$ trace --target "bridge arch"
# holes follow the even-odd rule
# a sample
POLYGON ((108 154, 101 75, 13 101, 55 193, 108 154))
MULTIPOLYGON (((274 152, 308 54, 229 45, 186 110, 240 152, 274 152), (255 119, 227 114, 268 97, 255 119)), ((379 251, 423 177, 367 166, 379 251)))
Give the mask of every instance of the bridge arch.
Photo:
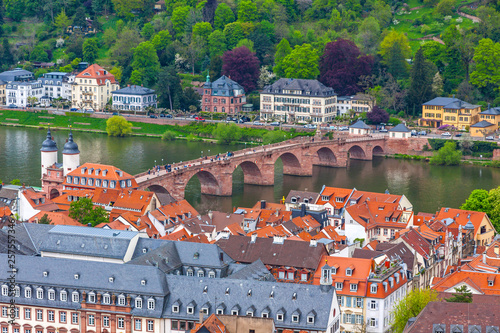
POLYGON ((199 170, 187 179, 186 186, 195 175, 196 175, 200 183, 201 187, 201 193, 205 194, 214 195, 221 195, 222 190, 221 189, 221 185, 219 181, 215 175, 209 171, 203 170, 199 170))
POLYGON ((319 149, 316 151, 318 158, 320 164, 325 165, 336 164, 337 160, 335 153, 329 148, 327 147, 323 147, 319 149))
POLYGON ((242 169, 244 177, 244 183, 247 184, 260 184, 263 176, 261 170, 257 164, 255 162, 251 161, 242 161, 238 166, 242 169))
POLYGON ((377 146, 373 147, 372 154, 376 156, 378 155, 379 156, 384 155, 384 151, 382 147, 379 145, 375 145, 377 146))
POLYGON ((304 158, 303 159, 301 155, 301 161, 295 152, 286 152, 279 154, 275 161, 275 164, 278 159, 281 159, 283 166, 283 174, 286 175, 304 176, 308 176, 312 175, 312 159, 310 155, 309 158, 304 158))
POLYGON ((364 159, 366 158, 366 154, 364 150, 360 146, 356 145, 354 145, 349 149, 348 153, 350 158, 353 159, 364 159))
POLYGON ((148 190, 152 192, 157 193, 170 194, 170 193, 164 186, 155 184, 147 187, 146 190, 148 190))

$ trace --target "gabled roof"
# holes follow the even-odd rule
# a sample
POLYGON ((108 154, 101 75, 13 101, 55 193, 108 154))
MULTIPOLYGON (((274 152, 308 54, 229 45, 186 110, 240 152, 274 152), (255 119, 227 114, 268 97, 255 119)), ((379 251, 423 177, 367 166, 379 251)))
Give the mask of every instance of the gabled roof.
POLYGON ((212 94, 219 96, 234 96, 234 90, 240 90, 244 93, 244 88, 239 84, 225 75, 223 75, 213 82, 207 82, 204 84, 204 88, 208 88, 213 89, 212 94), (216 89, 217 93, 214 93, 216 89))
POLYGON ((429 260, 432 253, 432 246, 418 231, 414 229, 410 229, 409 231, 400 236, 405 242, 424 258, 429 260))
POLYGON ((466 271, 456 271, 435 284, 435 285, 431 287, 439 292, 448 292, 455 293, 454 288, 466 283, 469 287, 474 289, 481 294, 500 296, 500 275, 482 272, 466 271), (493 281, 491 287, 488 283, 488 281, 493 281))
POLYGON ((494 126, 495 125, 485 120, 483 120, 479 122, 472 125, 471 126, 471 127, 478 128, 484 128, 492 126, 494 126))
POLYGON ((366 129, 372 129, 369 126, 364 123, 364 121, 360 120, 357 121, 357 122, 352 125, 349 126, 349 128, 366 129))
POLYGON ((243 280, 250 279, 262 281, 270 281, 277 282, 273 275, 262 262, 259 258, 258 260, 246 266, 232 274, 226 277, 232 279, 239 279, 243 280))
POLYGON ((323 244, 318 244, 314 247, 307 242, 283 239, 281 243, 273 242, 273 238, 258 238, 252 243, 251 237, 241 236, 230 236, 226 239, 221 239, 215 243, 233 259, 238 262, 245 263, 251 263, 260 258, 265 265, 280 266, 288 266, 300 268, 316 269, 319 261, 322 255, 326 254, 326 250, 323 244))
MULTIPOLYGON (((138 186, 134 177, 114 166, 94 163, 85 163, 66 175, 63 185, 67 187, 87 188, 91 189, 103 187, 102 180, 112 181, 116 181, 115 189, 121 189, 120 181, 124 180, 126 181, 131 180, 131 186, 126 185, 127 188, 137 188, 138 186), (87 181, 82 185, 82 178, 89 179, 93 179, 94 181, 92 185, 88 185, 87 181), (95 180, 101 180, 101 186, 95 186, 95 180), (74 184, 74 178, 78 176, 78 183, 74 184), (72 181, 68 183, 68 176, 72 177, 72 181)), ((108 183, 107 189, 112 189, 108 183)))
POLYGON ((53 225, 63 225, 82 226, 82 224, 72 218, 68 216, 67 211, 66 213, 62 212, 45 212, 43 211, 38 213, 29 219, 30 224, 31 223, 38 223, 41 218, 45 215, 50 219, 50 224, 53 225))
POLYGON ((389 130, 389 132, 410 132, 410 130, 405 125, 401 123, 389 130))
POLYGON ((315 204, 319 196, 319 193, 314 192, 291 190, 288 194, 285 200, 285 203, 292 203, 290 199, 294 198, 297 200, 293 203, 303 203, 306 198, 310 204, 315 204))
POLYGON ((500 107, 492 107, 494 108, 490 108, 484 111, 479 113, 479 114, 486 115, 492 115, 497 116, 495 115, 500 115, 500 107))
POLYGON ((108 80, 112 83, 115 84, 117 83, 113 74, 110 73, 97 64, 92 64, 76 76, 77 79, 97 79, 97 84, 100 85, 104 85, 106 84, 106 80, 108 80))
POLYGON ((332 187, 324 187, 316 203, 319 205, 323 205, 329 202, 334 208, 338 209, 343 208, 347 204, 348 200, 347 200, 353 191, 353 189, 348 189, 332 187), (337 201, 336 198, 341 198, 341 201, 337 201), (323 199, 328 198, 328 201, 323 199))
POLYGON ((225 333, 228 331, 223 323, 215 314, 211 314, 203 323, 197 323, 195 327, 191 331, 191 333, 203 333, 207 332, 212 333, 225 333))
MULTIPOLYGON (((476 234, 480 231, 479 229, 484 219, 488 219, 486 213, 482 212, 464 210, 452 208, 447 208, 443 207, 436 215, 436 219, 443 220, 448 218, 452 219, 457 223, 463 227, 464 227, 470 219, 470 221, 474 227, 474 234, 476 234)), ((492 226, 490 221, 491 228, 492 226)))
POLYGON ((327 87, 317 80, 301 79, 285 78, 281 78, 275 82, 271 85, 264 87, 263 93, 270 94, 285 94, 284 91, 300 91, 302 95, 307 95, 311 97, 320 97, 335 96, 336 94, 333 88, 327 87))
POLYGON ((111 92, 112 94, 127 95, 145 95, 154 94, 155 90, 141 86, 135 85, 131 85, 124 88, 116 90, 111 92))

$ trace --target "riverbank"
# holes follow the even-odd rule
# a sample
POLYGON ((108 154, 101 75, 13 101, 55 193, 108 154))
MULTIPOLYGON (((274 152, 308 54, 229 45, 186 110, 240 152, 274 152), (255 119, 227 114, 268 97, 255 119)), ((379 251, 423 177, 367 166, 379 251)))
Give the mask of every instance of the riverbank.
MULTIPOLYGON (((70 126, 74 131, 94 133, 102 133, 107 134, 106 129, 107 118, 93 117, 89 114, 71 113, 68 115, 58 115, 43 111, 32 112, 26 111, 1 110, 0 115, 0 126, 5 126, 35 128, 45 128, 50 127, 55 130, 69 130, 70 126)), ((183 125, 156 124, 148 122, 140 122, 128 120, 132 125, 132 136, 137 136, 159 138, 167 131, 174 133, 176 139, 192 141, 218 142, 211 134, 217 125, 213 123, 193 122, 183 125)), ((241 127, 242 137, 235 143, 242 143, 253 144, 262 142, 264 135, 270 131, 264 128, 241 127)), ((282 131, 287 133, 287 139, 299 136, 308 136, 314 134, 313 132, 297 132, 294 130, 282 131)))
MULTIPOLYGON (((462 156, 462 158, 459 165, 455 166, 464 165, 484 166, 487 167, 500 168, 500 160, 495 160, 491 158, 487 158, 477 159, 471 156, 462 156)), ((390 158, 404 160, 413 160, 425 162, 429 162, 432 156, 433 155, 424 155, 426 156, 421 155, 401 154, 393 154, 389 155, 384 155, 385 158, 390 158)))

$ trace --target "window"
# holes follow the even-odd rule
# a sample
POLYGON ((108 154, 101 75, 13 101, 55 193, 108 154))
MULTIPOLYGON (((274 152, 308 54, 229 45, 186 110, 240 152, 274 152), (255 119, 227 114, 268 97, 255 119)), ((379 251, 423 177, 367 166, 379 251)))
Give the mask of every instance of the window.
POLYGON ((216 276, 215 272, 211 271, 210 271, 208 275, 209 278, 215 278, 216 276))
POLYGON ((284 318, 283 314, 277 314, 277 321, 283 321, 283 316, 284 318))
POLYGON ((363 299, 361 298, 357 298, 356 305, 358 308, 362 308, 363 306, 363 299))
POLYGON ((200 277, 204 277, 204 271, 200 270, 197 272, 197 276, 200 277))
POLYGON ((142 320, 140 319, 135 319, 135 330, 141 330, 142 328, 142 320))
POLYGON ((190 306, 188 306, 187 309, 187 314, 193 314, 194 312, 194 307, 190 306))
POLYGON ((8 296, 8 286, 6 285, 2 285, 1 290, 2 297, 3 296, 8 296))
POLYGON ((372 327, 376 327, 377 325, 377 320, 374 318, 370 318, 369 321, 369 326, 372 327))
POLYGON ((352 276, 352 269, 348 268, 346 270, 346 275, 348 276, 352 276))
POLYGON ((48 321, 50 322, 54 322, 55 320, 55 312, 52 310, 48 310, 48 321))
POLYGON ((307 281, 308 277, 308 274, 306 273, 302 273, 301 276, 301 281, 307 281))
POLYGON ((36 320, 39 321, 43 321, 43 310, 38 309, 37 311, 36 309, 36 320))
POLYGON ((283 271, 279 271, 278 274, 279 279, 284 279, 285 277, 285 272, 283 271))
POLYGON ((74 312, 71 314, 72 320, 72 324, 78 324, 78 313, 74 312))
POLYGON ((102 299, 102 303, 105 304, 110 304, 110 295, 108 294, 104 294, 102 299))
POLYGON ((124 318, 120 317, 118 319, 118 328, 123 329, 125 325, 124 324, 124 318))
POLYGON ((493 286, 494 285, 494 281, 490 280, 488 282, 488 286, 493 286))
POLYGON ((142 299, 138 297, 138 298, 135 299, 135 307, 138 308, 142 308, 142 299))
POLYGON ((363 315, 357 315, 359 314, 355 315, 355 323, 358 324, 363 324, 363 315))
POLYGON ((370 303, 370 309, 375 310, 377 309, 377 301, 375 300, 371 300, 370 303))
POLYGON ((25 308, 25 310, 24 315, 26 320, 30 320, 31 318, 31 309, 29 308, 25 308))
POLYGON ((294 278, 294 272, 288 272, 287 276, 288 274, 288 280, 293 280, 294 278))
POLYGON ((2 317, 7 317, 8 315, 8 308, 5 306, 3 306, 2 309, 2 317))
POLYGON ((231 313, 231 315, 236 316, 240 313, 239 312, 238 310, 232 310, 231 313))
POLYGON ((193 276, 193 270, 192 269, 188 269, 187 272, 187 276, 193 276))
POLYGON ((60 294, 60 301, 62 301, 66 302, 67 300, 67 292, 65 291, 61 291, 60 294))
POLYGON ((335 284, 335 288, 338 290, 342 290, 343 288, 343 283, 340 282, 336 282, 335 284))
POLYGON ((79 302, 79 293, 77 292, 73 292, 72 295, 72 302, 76 302, 75 303, 79 302))
POLYGON ((377 293, 377 286, 376 284, 372 284, 371 287, 371 293, 373 294, 377 293))
POLYGON ((268 318, 269 317, 269 313, 267 312, 262 312, 262 318, 268 318))
POLYGON ((62 323, 66 323, 66 312, 62 311, 59 313, 60 317, 60 322, 62 323))
POLYGON ((357 291, 358 287, 358 285, 356 284, 350 284, 350 291, 353 292, 357 291))
POLYGON ((120 295, 119 297, 118 295, 118 305, 123 306, 125 306, 125 297, 124 295, 120 295))
POLYGON ((179 306, 177 305, 173 305, 172 308, 172 312, 174 313, 178 313, 179 311, 179 306))
POLYGON ((95 316, 91 314, 89 314, 88 317, 88 325, 90 326, 94 326, 95 322, 95 316))
POLYGON ((154 329, 154 321, 152 320, 148 320, 147 323, 147 330, 149 331, 153 331, 154 329))
POLYGON ((88 296, 88 302, 91 303, 95 303, 96 301, 96 297, 95 293, 89 293, 88 296))
POLYGON ((292 322, 298 323, 299 321, 299 315, 292 315, 292 322))
POLYGON ((51 300, 55 300, 55 291, 53 290, 49 290, 48 293, 48 299, 51 300))
POLYGON ((154 310, 155 308, 155 303, 154 299, 149 299, 147 305, 148 309, 150 310, 154 310))
POLYGON ((32 292, 30 287, 26 287, 25 290, 25 298, 31 298, 32 292))
POLYGON ((105 327, 109 327, 109 317, 107 316, 103 316, 103 326, 105 327))

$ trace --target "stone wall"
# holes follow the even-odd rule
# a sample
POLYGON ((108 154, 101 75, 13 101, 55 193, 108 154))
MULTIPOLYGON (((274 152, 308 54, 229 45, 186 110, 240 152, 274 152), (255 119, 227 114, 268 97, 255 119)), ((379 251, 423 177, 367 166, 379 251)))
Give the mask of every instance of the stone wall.
POLYGON ((384 152, 387 154, 401 154, 418 155, 422 155, 423 149, 426 143, 430 149, 430 145, 427 138, 419 137, 413 137, 406 139, 398 139, 388 138, 386 141, 386 149, 384 152))

